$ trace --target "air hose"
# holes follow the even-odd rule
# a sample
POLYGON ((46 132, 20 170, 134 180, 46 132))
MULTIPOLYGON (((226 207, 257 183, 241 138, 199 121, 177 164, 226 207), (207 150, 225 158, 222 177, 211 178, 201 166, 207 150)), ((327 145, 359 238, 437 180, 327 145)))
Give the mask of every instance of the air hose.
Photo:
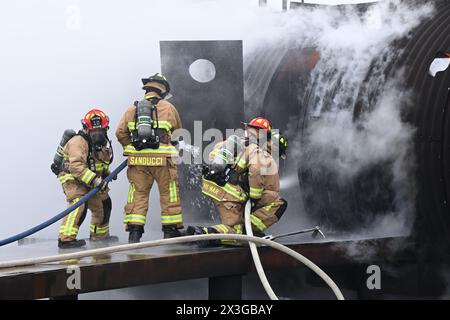
MULTIPOLYGON (((40 231, 41 230, 60 220, 79 207, 87 202, 100 191, 99 188, 94 188, 77 202, 59 214, 35 227, 16 235, 10 237, 0 241, 0 247, 20 240, 40 231)), ((126 160, 118 166, 109 176, 105 178, 105 182, 109 183, 110 182, 117 177, 117 176, 127 165, 127 160, 126 160)))
POLYGON ((149 241, 140 243, 128 244, 105 248, 89 250, 73 253, 44 257, 11 261, 0 262, 0 268, 9 268, 33 265, 41 263, 46 263, 78 259, 91 256, 109 254, 113 253, 159 246, 213 240, 231 240, 257 243, 269 246, 286 254, 294 258, 302 263, 318 275, 332 290, 338 300, 345 300, 339 288, 327 274, 307 258, 293 250, 283 245, 273 241, 265 239, 246 235, 228 234, 209 234, 207 235, 199 235, 167 239, 149 241))

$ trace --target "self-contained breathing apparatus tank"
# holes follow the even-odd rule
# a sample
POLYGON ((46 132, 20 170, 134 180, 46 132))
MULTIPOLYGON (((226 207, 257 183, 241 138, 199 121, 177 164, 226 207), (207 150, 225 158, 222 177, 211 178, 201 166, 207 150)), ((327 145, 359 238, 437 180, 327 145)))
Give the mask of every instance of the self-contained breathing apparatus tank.
POLYGON ((210 164, 204 165, 203 168, 203 175, 206 180, 209 180, 214 182, 220 186, 224 186, 233 178, 235 171, 235 164, 241 159, 236 159, 238 156, 241 157, 244 150, 244 146, 240 138, 235 135, 233 135, 228 138, 220 149, 216 153, 210 164))
POLYGON ((160 138, 156 131, 159 127, 158 118, 157 108, 156 106, 161 99, 153 98, 149 100, 142 100, 138 102, 135 102, 136 110, 136 130, 132 132, 132 144, 136 150, 151 149, 158 149, 160 146, 160 138))
POLYGON ((57 175, 61 172, 64 160, 64 148, 68 141, 73 138, 76 134, 75 130, 69 129, 68 129, 64 131, 62 138, 58 146, 54 157, 53 162, 51 165, 51 169, 54 174, 57 175))

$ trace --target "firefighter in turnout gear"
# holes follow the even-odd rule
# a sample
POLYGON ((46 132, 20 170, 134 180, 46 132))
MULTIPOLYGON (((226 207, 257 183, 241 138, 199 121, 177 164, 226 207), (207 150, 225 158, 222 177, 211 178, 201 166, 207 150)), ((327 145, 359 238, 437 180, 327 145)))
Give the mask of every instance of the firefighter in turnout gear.
POLYGON ((173 131, 182 127, 181 119, 178 112, 174 106, 164 99, 170 92, 170 87, 166 78, 160 74, 156 74, 148 78, 142 79, 145 95, 143 100, 135 103, 129 107, 119 124, 116 135, 124 150, 124 155, 128 157, 128 170, 127 175, 130 185, 127 203, 124 208, 125 214, 124 222, 129 233, 129 243, 139 242, 144 230, 149 204, 149 195, 154 182, 159 186, 162 230, 166 239, 183 235, 180 231, 183 227, 181 203, 176 162, 178 152, 171 140, 173 131))
MULTIPOLYGON (((202 193, 211 198, 219 213, 222 223, 211 227, 188 227, 187 235, 217 233, 225 233, 242 234, 244 230, 244 211, 247 200, 252 200, 251 224, 255 235, 263 236, 265 230, 279 220, 287 208, 287 202, 279 197, 279 180, 277 164, 269 152, 266 143, 270 143, 270 125, 268 121, 262 118, 256 118, 246 125, 246 139, 242 140, 236 136, 232 136, 225 141, 216 145, 210 155, 211 164, 204 169, 202 193), (268 136, 269 141, 263 137, 268 136)), ((232 245, 233 241, 208 241, 200 244, 204 246, 214 246, 222 243, 232 245)), ((287 143, 282 145, 287 147, 287 143)))
POLYGON ((248 161, 249 175, 249 195, 252 205, 251 222, 255 236, 263 236, 266 229, 280 220, 287 208, 287 201, 280 197, 280 183, 278 166, 271 153, 272 149, 284 159, 286 156, 287 142, 286 138, 279 134, 276 134, 272 137, 270 124, 266 119, 259 117, 254 119, 247 124, 249 151, 248 161))
POLYGON ((52 170, 57 174, 70 207, 93 188, 97 187, 101 190, 90 200, 76 209, 63 219, 60 228, 58 245, 61 249, 80 247, 86 244, 84 240, 77 240, 78 231, 86 216, 88 208, 91 212, 90 241, 118 241, 117 237, 109 235, 109 223, 112 205, 108 192, 107 184, 102 180, 110 174, 109 167, 113 159, 111 143, 106 135, 109 128, 109 118, 103 111, 93 108, 82 120, 83 129, 69 139, 61 148, 63 157, 62 166, 59 170, 52 164, 52 170))

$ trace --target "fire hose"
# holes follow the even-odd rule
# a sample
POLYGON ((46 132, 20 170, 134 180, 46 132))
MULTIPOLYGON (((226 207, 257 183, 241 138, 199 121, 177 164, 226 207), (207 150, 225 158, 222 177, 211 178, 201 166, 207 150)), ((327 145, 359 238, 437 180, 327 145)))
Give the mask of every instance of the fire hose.
MULTIPOLYGON (((288 255, 301 262, 319 276, 332 290, 338 300, 344 300, 344 297, 336 284, 327 274, 311 261, 299 253, 283 245, 273 241, 261 238, 246 235, 228 234, 210 234, 206 235, 199 235, 150 241, 132 244, 127 244, 105 248, 89 250, 73 253, 44 257, 0 262, 0 269, 33 265, 42 263, 46 263, 70 260, 93 256, 140 249, 165 245, 170 245, 202 241, 215 240, 231 240, 257 243, 271 247, 288 255)), ((264 286, 268 285, 267 279, 265 279, 264 286)))
MULTIPOLYGON (((257 273, 264 288, 271 300, 278 300, 278 298, 271 287, 269 282, 267 278, 261 262, 255 242, 249 242, 250 249, 251 253, 257 273)), ((251 202, 250 200, 246 202, 245 211, 245 217, 244 215, 246 234, 253 238, 253 233, 252 229, 250 216, 251 210, 251 202)))
MULTIPOLYGON (((332 290, 338 300, 345 300, 340 290, 333 280, 322 270, 310 260, 293 250, 283 245, 268 239, 254 237, 252 231, 250 220, 251 205, 248 201, 245 210, 245 222, 248 235, 224 234, 217 234, 199 235, 169 239, 156 240, 139 243, 122 245, 73 253, 44 257, 0 262, 0 268, 9 268, 76 259, 92 256, 100 255, 159 246, 213 240, 231 240, 248 242, 250 246, 252 257, 260 279, 267 293, 272 300, 279 300, 273 291, 265 274, 255 243, 266 245, 282 252, 290 256, 299 261, 318 275, 332 290)), ((90 200, 93 196, 99 192, 99 188, 94 188, 76 203, 59 214, 35 227, 16 235, 0 241, 1 246, 14 242, 29 236, 41 230, 58 221, 83 204, 90 200)), ((112 172, 105 180, 108 183, 115 179, 120 172, 128 165, 126 160, 121 165, 112 172)))
MULTIPOLYGON (((94 188, 77 202, 59 214, 48 220, 28 230, 23 232, 0 241, 0 247, 20 240, 40 231, 43 229, 60 220, 76 209, 82 205, 86 203, 100 191, 99 188, 94 188)), ((120 172, 127 166, 127 160, 120 164, 109 176, 105 178, 105 182, 108 183, 115 179, 120 172)))
POLYGON ((150 241, 132 244, 127 244, 116 246, 73 253, 44 257, 11 261, 0 262, 0 268, 8 268, 32 265, 43 263, 48 263, 82 258, 92 256, 109 254, 113 253, 159 246, 213 240, 232 240, 258 243, 269 246, 286 254, 298 260, 318 275, 332 290, 338 300, 345 300, 339 288, 327 274, 307 258, 293 250, 283 245, 273 241, 256 237, 246 235, 228 234, 209 234, 207 235, 199 235, 150 241))

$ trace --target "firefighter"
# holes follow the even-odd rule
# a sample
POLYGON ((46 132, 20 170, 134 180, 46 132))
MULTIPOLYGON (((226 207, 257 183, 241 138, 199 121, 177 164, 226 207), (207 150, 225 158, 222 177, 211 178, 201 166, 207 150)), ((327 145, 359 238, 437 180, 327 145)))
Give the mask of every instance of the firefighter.
POLYGON ((248 124, 249 148, 249 156, 248 160, 249 174, 249 196, 252 203, 251 222, 255 236, 264 236, 265 230, 275 223, 279 221, 287 208, 287 201, 280 197, 280 183, 278 167, 273 156, 274 151, 283 158, 286 158, 287 141, 284 136, 277 134, 272 137, 270 123, 265 119, 260 117, 254 119, 248 124), (270 148, 264 148, 264 145, 270 146, 270 148))
POLYGON ((93 188, 97 187, 101 190, 90 200, 76 209, 63 219, 59 231, 58 247, 62 249, 81 247, 86 244, 84 240, 77 240, 78 231, 86 216, 88 208, 91 212, 90 241, 118 241, 117 237, 109 235, 109 223, 112 207, 112 203, 108 193, 109 189, 103 179, 110 174, 109 166, 113 159, 111 143, 107 135, 109 127, 109 118, 102 110, 94 109, 86 114, 82 121, 83 128, 64 145, 63 152, 63 162, 61 170, 58 175, 68 202, 69 206, 77 202, 93 188))
MULTIPOLYGON (((187 235, 199 234, 222 233, 242 234, 244 226, 244 210, 246 202, 250 199, 252 203, 251 221, 254 234, 260 236, 264 236, 264 231, 279 220, 287 208, 287 202, 279 197, 279 179, 277 166, 267 147, 271 146, 270 125, 266 119, 258 117, 246 124, 246 134, 248 138, 243 140, 233 136, 226 141, 216 145, 210 155, 211 164, 204 169, 203 187, 202 192, 212 200, 219 213, 222 223, 211 227, 188 227, 187 235), (265 135, 270 140, 264 139, 265 135)), ((278 147, 278 151, 285 155, 286 140, 281 134, 276 137, 282 142, 278 147)), ((219 241, 208 241, 200 244, 204 246, 211 246, 220 245, 219 241)), ((222 241, 222 243, 230 243, 230 241, 222 241)))
POLYGON ((160 74, 156 74, 147 78, 142 79, 143 87, 145 91, 144 99, 130 106, 121 120, 116 133, 118 140, 124 148, 124 155, 128 157, 128 169, 127 176, 130 184, 127 203, 124 208, 125 214, 124 222, 129 233, 129 243, 138 243, 144 232, 149 206, 149 194, 155 181, 158 186, 160 195, 161 217, 162 230, 165 238, 177 237, 182 235, 183 222, 176 161, 178 152, 172 141, 172 135, 173 131, 182 127, 180 116, 175 107, 164 98, 170 93, 170 86, 166 78, 160 74))

